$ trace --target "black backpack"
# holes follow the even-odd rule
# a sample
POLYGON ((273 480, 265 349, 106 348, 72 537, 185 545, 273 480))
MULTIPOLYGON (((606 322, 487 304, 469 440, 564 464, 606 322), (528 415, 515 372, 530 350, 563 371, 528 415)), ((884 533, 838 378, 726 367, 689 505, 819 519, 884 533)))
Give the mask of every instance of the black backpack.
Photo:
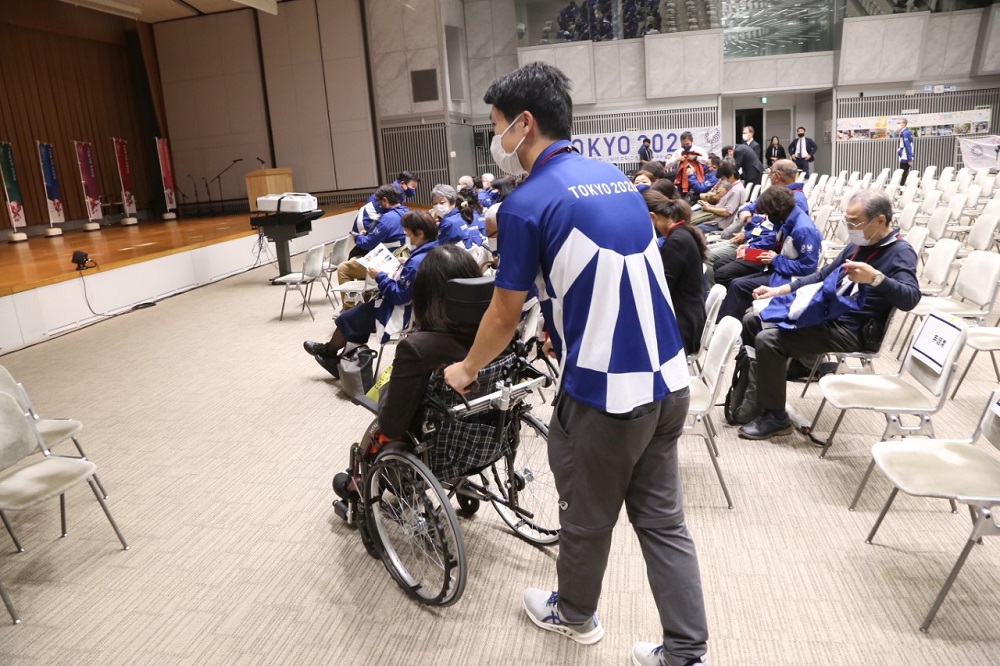
POLYGON ((754 346, 744 345, 739 350, 736 359, 730 387, 726 395, 724 406, 724 415, 727 422, 731 425, 741 425, 749 423, 759 415, 760 411, 755 404, 757 367, 754 346))

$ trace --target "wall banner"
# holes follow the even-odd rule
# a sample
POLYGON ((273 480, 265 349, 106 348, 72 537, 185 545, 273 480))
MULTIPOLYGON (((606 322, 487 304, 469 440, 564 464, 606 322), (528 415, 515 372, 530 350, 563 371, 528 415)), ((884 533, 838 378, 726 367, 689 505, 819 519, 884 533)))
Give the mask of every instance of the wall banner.
POLYGON ((113 142, 114 146, 122 194, 123 211, 127 215, 134 215, 137 211, 135 200, 133 179, 126 140, 113 138, 113 142))
POLYGON ((100 198, 101 194, 97 176, 92 144, 88 142, 82 142, 74 141, 81 180, 89 221, 102 220, 103 216, 100 198))
POLYGON ((6 207, 14 229, 25 226, 25 220, 22 196, 20 191, 11 143, 0 142, 0 176, 6 199, 6 207))
MULTIPOLYGON (((660 129, 656 130, 633 130, 596 134, 577 134, 572 137, 572 143, 581 154, 590 158, 618 164, 639 162, 638 151, 644 139, 649 137, 654 160, 668 161, 670 155, 675 157, 682 150, 679 138, 684 129, 660 129)), ((711 127, 689 128, 693 135, 694 145, 721 156, 721 128, 717 126, 711 127)))
POLYGON ((980 108, 971 110, 954 112, 901 114, 897 116, 890 116, 847 118, 839 118, 837 122, 837 141, 860 141, 876 139, 898 139, 898 122, 904 116, 914 137, 979 135, 990 133, 991 108, 980 108))
POLYGON ((166 208, 168 212, 176 209, 176 203, 175 186, 169 150, 168 138, 155 138, 156 142, 162 181, 166 204, 166 208))
POLYGON ((963 163, 973 171, 978 171, 982 169, 1000 169, 1000 136, 991 136, 974 139, 959 139, 963 163))
POLYGON ((40 162, 47 203, 48 215, 50 224, 60 224, 65 222, 65 213, 64 206, 61 200, 61 193, 56 171, 54 151, 52 144, 36 141, 40 162))

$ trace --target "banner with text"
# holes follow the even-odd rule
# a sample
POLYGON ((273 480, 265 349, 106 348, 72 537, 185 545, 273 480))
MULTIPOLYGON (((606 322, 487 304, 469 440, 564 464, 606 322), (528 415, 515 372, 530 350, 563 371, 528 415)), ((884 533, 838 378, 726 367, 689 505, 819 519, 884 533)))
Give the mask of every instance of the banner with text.
POLYGON ((123 211, 127 215, 133 215, 137 212, 134 191, 134 185, 130 162, 128 155, 127 144, 126 140, 113 138, 116 158, 122 194, 123 211))
POLYGON ((89 220, 99 220, 103 218, 102 208, 100 198, 101 194, 97 176, 92 144, 88 142, 75 142, 75 146, 82 186, 89 220))
POLYGON ((46 196, 49 220, 50 224, 65 223, 65 215, 64 206, 61 200, 61 193, 56 171, 54 151, 52 144, 36 141, 38 148, 44 188, 46 196))
POLYGON ((167 211, 176 210, 176 203, 175 186, 169 150, 168 138, 156 138, 157 150, 167 211))
POLYGON ((914 138, 933 136, 954 136, 984 134, 990 131, 991 108, 978 108, 973 110, 933 113, 916 113, 894 116, 837 118, 837 141, 857 141, 885 139, 897 139, 899 135, 898 126, 900 120, 905 117, 914 138))
POLYGON ((19 187, 11 143, 0 142, 0 179, 4 190, 8 213, 14 230, 25 225, 25 220, 22 197, 19 187))
POLYGON ((1000 169, 1000 136, 990 136, 977 139, 960 139, 960 146, 964 165, 974 171, 978 171, 984 169, 988 170, 992 168, 1000 169))
MULTIPOLYGON (((684 130, 666 129, 656 130, 633 130, 595 134, 577 134, 572 137, 572 143, 581 154, 590 158, 618 164, 639 162, 638 151, 644 139, 650 139, 650 146, 654 160, 667 161, 682 150, 679 137, 684 130)), ((690 128, 693 135, 694 145, 720 155, 722 146, 720 126, 690 128)))

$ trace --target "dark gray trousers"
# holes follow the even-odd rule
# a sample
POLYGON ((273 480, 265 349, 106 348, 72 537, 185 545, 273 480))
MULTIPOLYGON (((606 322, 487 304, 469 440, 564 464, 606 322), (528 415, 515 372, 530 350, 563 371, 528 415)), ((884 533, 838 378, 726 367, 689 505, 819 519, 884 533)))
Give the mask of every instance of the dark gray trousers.
POLYGON ((743 318, 744 330, 743 339, 746 344, 753 344, 756 350, 757 374, 756 406, 761 409, 776 410, 784 409, 786 401, 787 373, 788 361, 792 358, 797 359, 810 368, 818 355, 833 352, 855 352, 861 350, 861 342, 858 334, 835 322, 828 322, 819 326, 793 330, 778 328, 761 329, 760 319, 751 312, 743 318))
POLYGON ((612 534, 624 502, 646 562, 648 580, 660 616, 666 657, 670 665, 683 664, 706 653, 708 631, 699 569, 694 543, 685 525, 678 465, 677 446, 689 405, 689 392, 686 388, 660 401, 642 406, 625 415, 611 415, 577 401, 564 392, 559 396, 550 426, 548 445, 549 459, 560 500, 560 547, 557 565, 560 611, 569 623, 582 623, 596 612, 611 546, 612 534))

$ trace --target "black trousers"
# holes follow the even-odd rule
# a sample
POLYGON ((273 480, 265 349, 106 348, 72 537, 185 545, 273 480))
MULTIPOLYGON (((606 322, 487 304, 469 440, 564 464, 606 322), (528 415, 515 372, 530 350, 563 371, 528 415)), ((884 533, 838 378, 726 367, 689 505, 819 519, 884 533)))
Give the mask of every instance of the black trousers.
POLYGON ((750 312, 743 319, 744 328, 743 339, 745 344, 753 344, 756 350, 757 366, 757 383, 756 400, 758 408, 769 410, 784 409, 786 400, 787 372, 788 361, 792 358, 798 359, 806 365, 811 365, 819 354, 834 352, 856 352, 861 350, 861 341, 859 335, 836 322, 829 322, 819 326, 794 330, 778 328, 762 329, 760 319, 750 312))
POLYGON ((744 314, 751 305, 753 300, 753 291, 759 286, 769 285, 771 273, 762 273, 746 276, 733 280, 728 286, 726 295, 719 312, 718 321, 727 315, 742 321, 744 314))
POLYGON ((721 266, 717 264, 715 266, 715 280, 716 284, 722 284, 728 288, 733 281, 744 276, 760 274, 764 269, 766 265, 741 259, 735 259, 721 266))
POLYGON ((910 164, 904 161, 899 161, 899 167, 902 171, 902 177, 900 181, 901 185, 905 184, 908 173, 910 169, 910 164))
POLYGON ((808 159, 801 158, 795 157, 794 161, 798 169, 800 169, 804 174, 809 175, 809 163, 808 159))

